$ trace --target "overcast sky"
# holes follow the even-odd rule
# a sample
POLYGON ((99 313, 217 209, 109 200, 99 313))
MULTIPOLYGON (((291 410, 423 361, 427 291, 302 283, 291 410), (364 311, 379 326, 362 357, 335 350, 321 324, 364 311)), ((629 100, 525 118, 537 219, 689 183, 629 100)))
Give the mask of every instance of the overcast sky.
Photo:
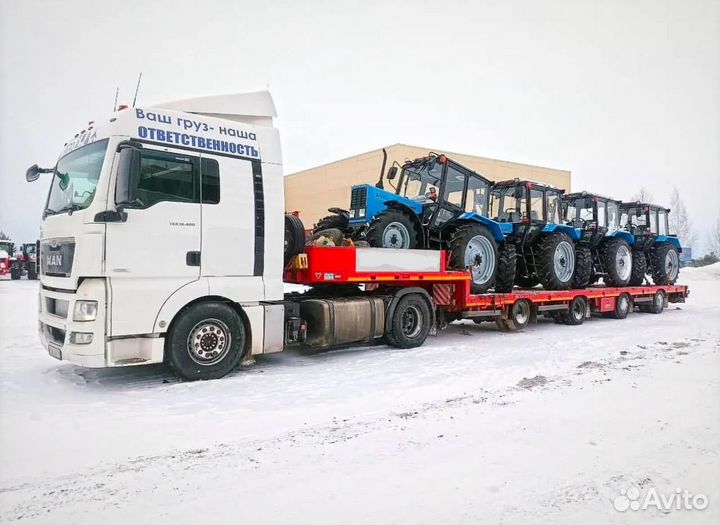
POLYGON ((30 164, 53 165, 64 142, 88 124, 111 111, 116 87, 120 86, 120 102, 130 102, 139 70, 144 73, 138 105, 203 95, 270 89, 275 99, 287 173, 397 142, 572 170, 573 186, 628 199, 642 184, 650 189, 658 203, 668 204, 672 185, 677 185, 697 227, 701 250, 707 225, 717 217, 720 195, 720 0, 584 1, 498 0, 417 2, 269 1, 65 1, 0 0, 0 227, 20 243, 35 240, 49 179, 27 185, 23 173, 30 164))

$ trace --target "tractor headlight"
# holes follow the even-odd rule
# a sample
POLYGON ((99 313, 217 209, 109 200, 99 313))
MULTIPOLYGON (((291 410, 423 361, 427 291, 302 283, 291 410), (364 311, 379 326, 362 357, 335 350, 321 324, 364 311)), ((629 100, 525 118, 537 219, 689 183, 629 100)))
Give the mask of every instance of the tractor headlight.
POLYGON ((357 217, 361 217, 365 215, 366 211, 366 209, 365 208, 361 208, 357 210, 357 217))
POLYGON ((80 300, 75 302, 73 317, 73 321, 95 321, 97 314, 97 301, 90 301, 80 300))

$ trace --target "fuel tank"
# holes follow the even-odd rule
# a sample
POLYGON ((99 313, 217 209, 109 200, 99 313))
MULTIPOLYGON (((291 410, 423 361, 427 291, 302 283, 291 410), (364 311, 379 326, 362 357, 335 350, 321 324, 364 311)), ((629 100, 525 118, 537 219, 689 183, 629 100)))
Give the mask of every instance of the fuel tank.
POLYGON ((300 302, 300 316, 307 324, 307 336, 305 344, 311 348, 318 349, 352 343, 371 342, 375 339, 383 336, 385 328, 385 303, 382 297, 374 296, 362 297, 319 299, 307 299, 300 302))

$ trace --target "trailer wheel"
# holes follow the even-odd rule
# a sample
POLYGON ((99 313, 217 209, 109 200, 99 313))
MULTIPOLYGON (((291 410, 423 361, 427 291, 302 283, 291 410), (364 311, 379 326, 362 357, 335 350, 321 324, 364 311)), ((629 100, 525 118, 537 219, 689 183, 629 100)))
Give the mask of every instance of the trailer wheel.
POLYGON ((245 328, 239 314, 227 304, 216 302, 201 302, 187 307, 174 322, 167 338, 165 350, 170 364, 177 376, 186 380, 215 379, 223 377, 237 366, 243 354, 246 342, 245 328))
POLYGON ((657 285, 666 285, 675 283, 679 274, 679 257, 677 249, 672 244, 663 244, 654 247, 650 255, 652 282, 657 285))
POLYGON ((609 238, 602 243, 599 248, 599 257, 605 272, 604 281, 607 286, 618 287, 622 287, 627 286, 631 279, 632 274, 633 258, 632 252, 628 244, 624 239, 618 238, 609 238))
POLYGON ((642 286, 644 282, 647 269, 647 258, 644 252, 640 250, 633 250, 632 253, 631 274, 629 282, 629 286, 642 286))
POLYGON ((574 274, 572 287, 576 289, 581 289, 585 288, 589 285, 593 268, 591 249, 586 246, 576 246, 576 251, 575 274, 574 274))
POLYGON ((632 301, 628 293, 622 293, 617 297, 614 311, 609 314, 609 318, 610 317, 617 319, 625 319, 628 315, 632 307, 632 301))
POLYGON ((665 294, 661 289, 654 294, 652 302, 647 306, 647 312, 654 314, 660 314, 664 311, 665 298, 665 294))
POLYGON ((532 309, 529 301, 524 299, 519 299, 511 306, 507 312, 507 317, 503 316, 495 320, 501 331, 519 331, 525 328, 530 321, 532 309))
POLYGON ((370 223, 366 232, 366 239, 372 247, 407 249, 415 248, 419 245, 418 236, 419 238, 416 222, 408 213, 398 209, 390 208, 376 215, 370 223))
POLYGON ((538 244, 537 259, 537 276, 544 289, 551 290, 563 290, 570 289, 575 271, 575 247, 569 236, 564 233, 553 233, 543 236, 538 244))
POLYGON ((402 297, 395 308, 390 321, 386 338, 391 345, 400 348, 412 348, 422 345, 428 336, 431 327, 432 317, 429 304, 423 297, 416 293, 411 293, 402 297))
POLYGON ((507 293, 512 291, 515 281, 517 265, 516 249, 514 244, 505 242, 499 248, 499 253, 496 278, 494 288, 497 293, 507 293))
POLYGON ((564 323, 570 325, 580 325, 584 322, 587 309, 587 299, 582 296, 577 296, 569 304, 568 312, 564 314, 564 323))

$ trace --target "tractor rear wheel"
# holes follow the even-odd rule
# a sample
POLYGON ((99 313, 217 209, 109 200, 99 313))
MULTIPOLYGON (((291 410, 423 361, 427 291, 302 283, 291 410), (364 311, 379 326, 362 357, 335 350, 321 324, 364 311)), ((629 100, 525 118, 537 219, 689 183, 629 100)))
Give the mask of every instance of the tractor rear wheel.
POLYGON ((679 274, 679 256, 678 251, 672 244, 662 244, 653 248, 650 254, 651 274, 654 284, 659 285, 671 285, 676 282, 679 274))
POLYGON ((417 222, 406 212, 398 209, 387 209, 374 217, 370 223, 366 232, 366 239, 372 247, 407 249, 419 247, 417 222))
POLYGON ((629 282, 629 286, 642 286, 644 282, 645 276, 647 269, 647 258, 644 252, 640 250, 633 250, 632 253, 631 274, 629 282))
POLYGON ((569 236, 564 233, 552 233, 542 237, 538 244, 536 263, 537 265, 536 272, 539 280, 545 289, 552 290, 565 290, 571 287, 575 271, 575 247, 569 236))
POLYGON ((633 262, 633 254, 628 244, 625 240, 618 238, 610 238, 601 243, 599 250, 599 255, 604 271, 605 269, 604 281, 607 286, 618 287, 627 286, 631 279, 633 262))
POLYGON ((506 243, 500 246, 498 262, 494 288, 497 293, 507 293, 512 291, 514 285, 517 265, 516 250, 514 244, 506 243))
POLYGON ((572 287, 576 289, 582 289, 587 287, 590 283, 593 268, 591 249, 586 246, 576 246, 575 274, 573 278, 573 283, 572 287))
POLYGON ((453 234, 449 244, 451 250, 450 263, 451 268, 462 270, 470 269, 472 279, 471 284, 472 294, 484 293, 494 285, 498 268, 498 252, 497 243, 487 227, 478 223, 468 223, 460 226, 453 234))

